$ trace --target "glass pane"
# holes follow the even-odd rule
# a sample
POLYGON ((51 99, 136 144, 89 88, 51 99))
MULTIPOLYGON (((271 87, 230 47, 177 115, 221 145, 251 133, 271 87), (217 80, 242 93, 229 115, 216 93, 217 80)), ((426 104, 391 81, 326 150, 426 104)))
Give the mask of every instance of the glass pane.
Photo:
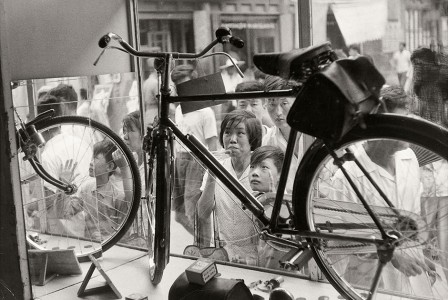
MULTIPOLYGON (((139 109, 136 76, 132 73, 125 73, 86 77, 39 79, 13 82, 13 98, 17 125, 31 121, 39 114, 53 108, 55 116, 78 116, 87 117, 100 123, 117 135, 111 137, 107 131, 92 127, 88 122, 84 123, 70 120, 62 124, 49 120, 36 125, 36 132, 28 130, 28 135, 22 134, 19 150, 19 163, 24 215, 26 220, 26 233, 29 250, 29 261, 32 278, 34 296, 38 297, 52 292, 50 285, 46 285, 39 277, 42 269, 43 255, 48 255, 49 264, 55 264, 55 258, 74 268, 70 272, 77 272, 76 261, 86 261, 88 254, 100 254, 105 243, 139 247, 146 250, 146 237, 144 221, 141 217, 129 221, 132 225, 119 242, 113 238, 126 222, 133 195, 132 190, 126 187, 125 182, 129 179, 113 157, 114 152, 123 153, 118 143, 123 138, 122 121, 127 114, 139 109), (43 179, 24 156, 34 157, 34 153, 39 165, 54 178, 70 184, 73 188, 72 192, 65 192, 43 179), (67 250, 73 250, 71 257, 67 250)), ((143 215, 139 209, 138 215, 143 215)))

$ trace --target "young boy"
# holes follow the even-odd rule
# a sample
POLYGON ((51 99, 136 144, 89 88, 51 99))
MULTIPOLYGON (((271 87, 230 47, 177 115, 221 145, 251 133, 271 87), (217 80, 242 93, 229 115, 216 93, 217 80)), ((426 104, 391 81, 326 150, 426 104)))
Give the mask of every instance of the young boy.
MULTIPOLYGON (((285 152, 289 142, 289 136, 291 131, 291 127, 287 123, 286 119, 290 109, 295 101, 295 97, 288 97, 286 98, 273 98, 267 100, 267 110, 274 125, 263 138, 262 145, 269 145, 278 147, 285 152)), ((313 139, 311 137, 301 134, 296 141, 292 141, 295 145, 294 158, 293 156, 289 170, 286 191, 291 195, 295 176, 298 165, 304 153, 305 149, 312 143, 313 139)), ((265 81, 265 91, 290 89, 296 86, 296 82, 288 81, 278 77, 267 75, 265 81)))
MULTIPOLYGON (((263 133, 262 131, 263 137, 267 133, 271 126, 273 125, 266 110, 266 99, 243 99, 237 100, 237 109, 240 109, 253 112, 263 125, 263 133)), ((264 91, 264 86, 262 82, 256 81, 248 81, 240 83, 236 86, 235 92, 260 92, 264 91)))
MULTIPOLYGON (((284 159, 284 153, 279 147, 273 146, 262 146, 253 151, 251 158, 249 176, 250 186, 256 195, 258 199, 265 207, 267 215, 269 216, 273 205, 275 198, 274 194, 269 195, 266 193, 275 193, 278 185, 284 159)), ((272 242, 268 243, 262 240, 260 240, 258 248, 258 262, 260 267, 264 267, 272 269, 281 269, 279 261, 289 250, 278 245, 272 246, 272 242)), ((280 216, 282 217, 289 218, 289 213, 284 204, 280 216)))
POLYGON ((117 166, 114 161, 112 155, 116 148, 110 140, 104 140, 94 144, 93 155, 89 169, 89 175, 91 178, 82 184, 79 189, 79 193, 86 216, 86 222, 85 237, 93 240, 100 241, 110 235, 118 227, 127 208, 126 202, 124 200, 124 194, 123 189, 117 186, 112 177, 117 166))
POLYGON ((262 146, 254 150, 251 156, 249 176, 250 184, 251 189, 255 192, 264 193, 276 191, 284 159, 284 153, 279 147, 267 145, 266 146, 262 146))

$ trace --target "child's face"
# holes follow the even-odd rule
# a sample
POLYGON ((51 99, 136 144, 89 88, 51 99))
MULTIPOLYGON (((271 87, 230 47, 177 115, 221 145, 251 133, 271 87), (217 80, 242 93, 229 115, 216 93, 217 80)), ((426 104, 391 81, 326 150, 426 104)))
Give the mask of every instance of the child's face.
POLYGON ((271 192, 275 191, 278 183, 279 177, 279 173, 277 167, 276 167, 272 158, 267 158, 257 165, 250 165, 249 177, 251 189, 258 192, 271 192))
POLYGON ((90 164, 89 171, 89 176, 92 177, 96 177, 104 175, 108 175, 112 170, 110 166, 111 164, 107 162, 105 157, 104 154, 100 153, 100 154, 93 158, 90 164))
POLYGON ((288 126, 287 121, 286 123, 286 118, 293 103, 295 99, 296 98, 278 98, 274 99, 268 99, 267 104, 267 110, 271 119, 276 127, 280 128, 288 126))
POLYGON ((142 150, 142 138, 139 130, 133 125, 132 124, 131 128, 126 128, 126 126, 123 127, 123 137, 126 144, 132 151, 137 152, 141 152, 142 150))
POLYGON ((238 100, 238 109, 240 109, 248 111, 253 112, 257 118, 257 119, 262 120, 263 113, 265 109, 265 104, 264 104, 262 99, 244 99, 242 100, 238 100))

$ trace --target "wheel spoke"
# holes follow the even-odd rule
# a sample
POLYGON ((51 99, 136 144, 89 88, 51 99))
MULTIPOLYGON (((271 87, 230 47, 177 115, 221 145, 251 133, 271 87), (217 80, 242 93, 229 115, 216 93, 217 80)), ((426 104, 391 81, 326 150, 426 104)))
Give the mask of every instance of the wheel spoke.
MULTIPOLYGON (((373 291, 377 285, 376 299, 389 299, 394 296, 412 299, 448 299, 447 267, 448 263, 448 208, 448 197, 435 197, 436 190, 443 182, 441 178, 448 180, 448 165, 447 161, 448 149, 432 145, 424 146, 420 143, 409 143, 411 138, 407 137, 406 142, 410 144, 396 151, 393 157, 397 167, 393 169, 395 173, 380 164, 376 159, 381 151, 385 151, 387 145, 406 145, 395 138, 377 138, 385 132, 376 133, 375 137, 366 139, 348 137, 335 148, 338 158, 342 156, 345 148, 350 148, 363 166, 390 200, 395 208, 391 208, 354 162, 349 160, 343 164, 348 174, 388 234, 396 237, 395 246, 392 256, 377 273, 380 253, 376 246, 346 241, 323 240, 318 247, 312 246, 317 262, 324 272, 326 277, 344 296, 355 299, 369 299, 369 291, 373 291), (373 145, 384 145, 372 151, 373 145)), ((320 149, 301 171, 308 174, 296 180, 297 184, 311 186, 306 194, 298 197, 294 213, 303 218, 302 210, 308 212, 305 220, 309 229, 323 232, 364 237, 382 237, 378 228, 344 176, 325 149, 320 149), (307 203, 301 207, 297 203, 307 203)), ((301 220, 296 218, 299 225, 301 220)))

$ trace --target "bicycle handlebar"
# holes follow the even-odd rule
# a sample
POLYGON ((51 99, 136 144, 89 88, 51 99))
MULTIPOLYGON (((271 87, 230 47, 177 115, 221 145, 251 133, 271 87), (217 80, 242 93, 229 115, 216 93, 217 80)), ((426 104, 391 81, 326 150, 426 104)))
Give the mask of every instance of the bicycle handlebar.
POLYGON ((125 41, 118 35, 111 32, 101 37, 98 43, 99 47, 103 49, 103 50, 98 58, 94 64, 95 66, 101 56, 104 52, 107 47, 112 48, 124 51, 134 56, 139 57, 150 57, 154 58, 163 57, 170 54, 176 59, 194 59, 199 58, 205 55, 212 48, 219 43, 229 43, 233 45, 238 48, 244 47, 244 41, 237 37, 232 36, 230 28, 225 27, 221 27, 216 30, 216 38, 199 53, 189 53, 167 52, 153 52, 139 51, 135 49, 125 41), (120 44, 122 48, 111 46, 108 44, 113 40, 117 41, 120 44))

